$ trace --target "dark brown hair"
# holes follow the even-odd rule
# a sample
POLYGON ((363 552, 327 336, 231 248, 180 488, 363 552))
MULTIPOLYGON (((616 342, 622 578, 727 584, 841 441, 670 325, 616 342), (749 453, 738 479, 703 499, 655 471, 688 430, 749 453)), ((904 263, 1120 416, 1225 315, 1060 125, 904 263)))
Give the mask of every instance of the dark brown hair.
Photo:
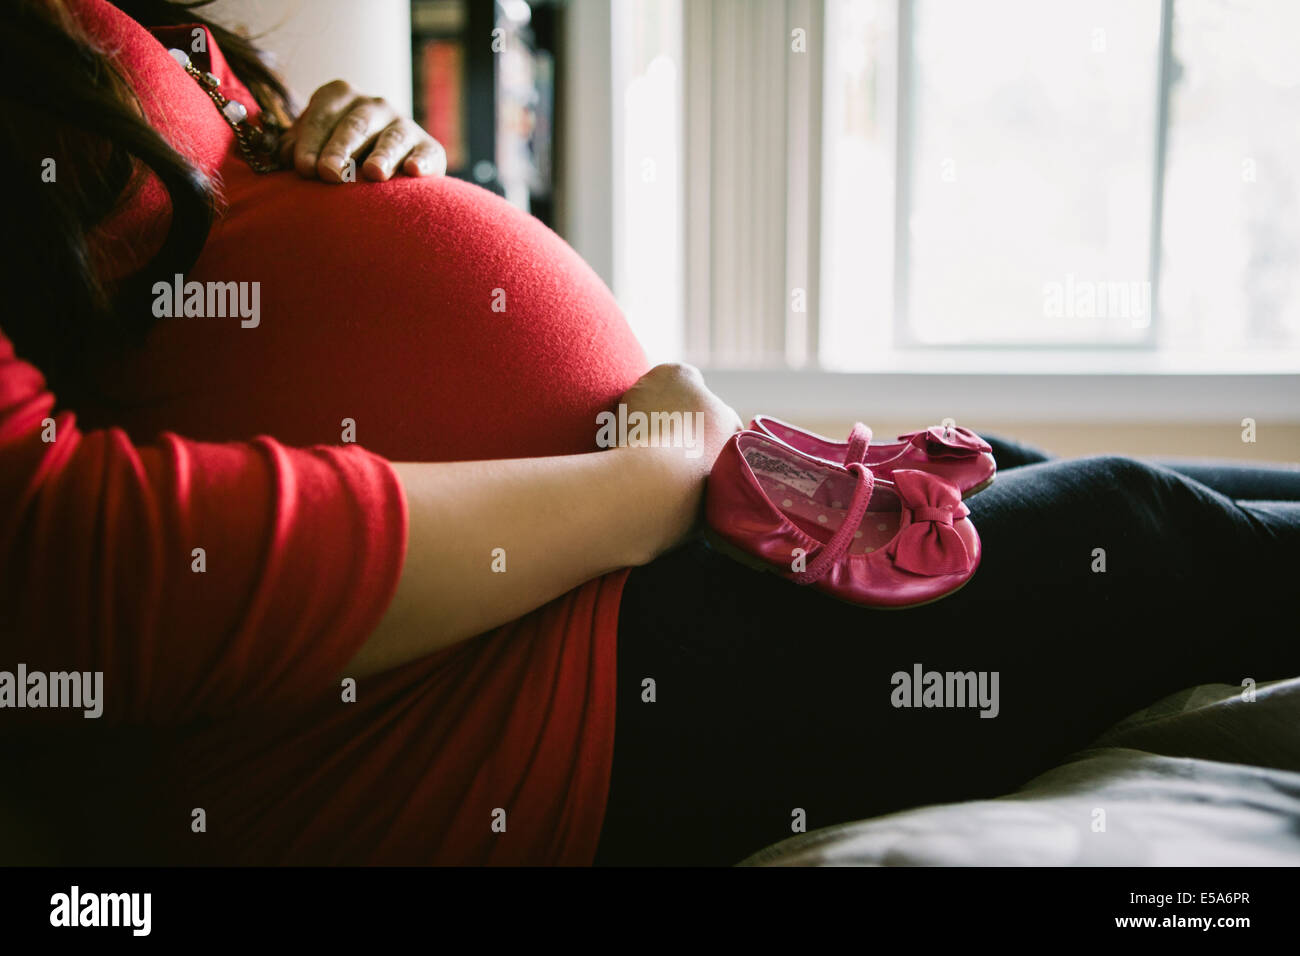
MULTIPOLYGON (((132 90, 94 39, 84 35, 60 0, 2 0, 0 8, 0 181, 9 186, 1 231, 5 304, 0 312, 0 324, 20 355, 40 367, 65 405, 88 388, 84 368, 93 355, 138 343, 154 322, 146 297, 155 277, 187 272, 203 249, 214 218, 214 185, 149 125, 132 90), (154 258, 136 275, 109 288, 95 272, 88 234, 126 201, 140 185, 146 169, 156 175, 169 194, 172 213, 168 234, 154 258), (57 184, 41 181, 45 160, 56 160, 57 184)), ((293 114, 289 94, 251 41, 203 18, 195 11, 213 0, 186 3, 157 0, 116 0, 115 5, 143 25, 153 27, 195 23, 208 27, 231 68, 268 113, 286 124, 293 114)))

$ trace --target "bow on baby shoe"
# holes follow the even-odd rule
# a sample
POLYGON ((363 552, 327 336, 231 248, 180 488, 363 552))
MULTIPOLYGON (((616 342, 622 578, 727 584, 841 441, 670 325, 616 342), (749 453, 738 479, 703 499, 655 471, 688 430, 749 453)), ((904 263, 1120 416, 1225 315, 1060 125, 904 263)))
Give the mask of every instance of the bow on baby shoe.
POLYGON ((899 441, 907 441, 916 446, 930 457, 943 458, 967 458, 983 453, 991 452, 991 446, 975 433, 965 427, 936 425, 922 431, 899 436, 899 441))
POLYGON ((897 567, 913 573, 931 576, 965 572, 970 566, 971 560, 964 541, 953 525, 954 521, 969 514, 956 487, 932 474, 915 470, 894 471, 892 478, 902 505, 901 527, 888 552, 897 567))

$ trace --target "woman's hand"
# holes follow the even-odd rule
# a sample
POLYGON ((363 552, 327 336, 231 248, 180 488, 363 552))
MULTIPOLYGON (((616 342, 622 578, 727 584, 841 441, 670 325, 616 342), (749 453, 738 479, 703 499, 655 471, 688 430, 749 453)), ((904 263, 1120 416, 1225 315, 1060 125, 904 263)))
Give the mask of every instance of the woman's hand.
POLYGON ((281 139, 281 162, 290 163, 303 178, 318 177, 325 182, 340 183, 345 181, 344 168, 350 158, 360 165, 360 174, 373 181, 387 181, 399 170, 410 176, 440 176, 446 173, 446 153, 441 145, 412 120, 401 116, 384 99, 362 95, 342 80, 334 80, 316 91, 301 114, 281 139))
POLYGON ((658 413, 702 413, 703 435, 691 433, 692 448, 673 447, 672 458, 694 463, 690 470, 708 473, 726 441, 743 426, 735 411, 707 388, 699 369, 687 364, 661 364, 648 371, 619 399, 619 403, 627 406, 628 413, 641 412, 648 416, 658 413))
MULTIPOLYGON (((690 445, 669 443, 664 447, 631 448, 626 451, 639 460, 639 466, 657 471, 660 477, 659 489, 664 499, 652 506, 662 511, 662 537, 647 556, 648 560, 679 543, 693 530, 698 519, 706 480, 725 442, 743 426, 735 411, 707 388, 700 371, 691 365, 667 364, 657 366, 644 375, 618 401, 626 405, 628 414, 639 411, 646 414, 680 412, 691 417, 690 445), (702 421, 704 434, 695 434, 695 421, 702 421), (691 413, 701 413, 700 419, 691 413)), ((649 503, 629 503, 633 507, 650 507, 649 503)))
POLYGON ((691 433, 690 446, 629 447, 544 458, 428 463, 397 463, 392 466, 405 492, 408 516, 408 542, 401 580, 385 617, 344 673, 360 677, 399 666, 515 619, 591 579, 620 568, 647 563, 679 543, 693 530, 700 508, 705 481, 724 442, 741 426, 735 412, 708 390, 696 368, 662 364, 645 375, 621 399, 631 412, 701 412, 704 434, 691 433))

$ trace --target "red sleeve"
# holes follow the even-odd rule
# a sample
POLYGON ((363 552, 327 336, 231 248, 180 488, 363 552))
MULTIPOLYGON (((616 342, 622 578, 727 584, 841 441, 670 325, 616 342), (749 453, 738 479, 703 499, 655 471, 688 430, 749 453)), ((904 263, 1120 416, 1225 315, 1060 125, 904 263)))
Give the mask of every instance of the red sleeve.
POLYGON ((160 723, 302 699, 330 688, 386 610, 396 588, 405 553, 406 505, 397 476, 385 461, 357 447, 289 449, 266 437, 247 444, 204 444, 165 434, 153 445, 138 448, 118 429, 81 433, 71 412, 54 413, 54 398, 37 369, 16 357, 8 340, 0 333, 0 671, 103 671, 103 716, 122 721, 160 723))

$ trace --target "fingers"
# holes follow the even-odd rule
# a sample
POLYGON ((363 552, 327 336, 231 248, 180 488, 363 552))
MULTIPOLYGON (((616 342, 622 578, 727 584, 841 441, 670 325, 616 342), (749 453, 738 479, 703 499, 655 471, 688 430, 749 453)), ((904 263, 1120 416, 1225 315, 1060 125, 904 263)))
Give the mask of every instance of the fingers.
POLYGON ((446 174, 447 166, 447 155, 442 145, 435 140, 426 136, 407 156, 403 164, 403 171, 409 176, 441 176, 446 174))
POLYGON ((318 88, 287 135, 286 149, 293 149, 293 161, 296 171, 305 178, 314 178, 317 174, 317 167, 321 152, 343 112, 357 97, 356 92, 345 82, 337 80, 318 88))
POLYGON ((369 148, 396 117, 395 111, 382 99, 357 98, 346 110, 340 118, 320 151, 316 169, 321 179, 328 182, 342 182, 345 163, 350 159, 356 159, 369 148))
POLYGON ((442 147, 414 122, 402 118, 393 122, 380 134, 363 166, 363 170, 367 178, 378 181, 385 181, 395 174, 399 166, 409 176, 434 176, 446 174, 446 155, 442 147))
POLYGON ((349 160, 363 160, 362 171, 366 178, 376 181, 388 180, 400 170, 410 176, 440 176, 446 173, 446 153, 442 146, 411 120, 399 117, 389 104, 381 98, 361 96, 345 82, 336 80, 317 90, 298 119, 282 138, 280 158, 284 165, 292 162, 299 175, 334 183, 344 182, 345 167, 349 160))
POLYGON ((399 162, 411 151, 417 140, 414 130, 399 118, 392 122, 381 131, 363 165, 362 170, 367 178, 378 181, 385 181, 392 176, 399 162))

